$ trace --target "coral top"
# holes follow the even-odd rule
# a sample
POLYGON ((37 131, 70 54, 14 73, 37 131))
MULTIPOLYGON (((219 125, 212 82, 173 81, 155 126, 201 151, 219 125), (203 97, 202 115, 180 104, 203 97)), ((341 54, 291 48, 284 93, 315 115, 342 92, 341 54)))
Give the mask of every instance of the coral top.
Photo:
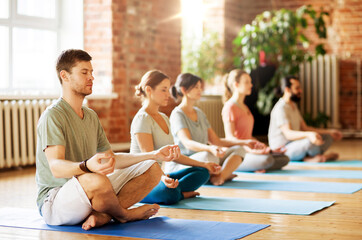
POLYGON ((246 111, 239 106, 238 104, 231 100, 230 100, 225 103, 223 108, 222 111, 222 118, 225 126, 225 122, 233 122, 235 126, 234 136, 238 138, 239 139, 250 139, 252 138, 252 134, 254 123, 254 118, 249 109, 246 111))

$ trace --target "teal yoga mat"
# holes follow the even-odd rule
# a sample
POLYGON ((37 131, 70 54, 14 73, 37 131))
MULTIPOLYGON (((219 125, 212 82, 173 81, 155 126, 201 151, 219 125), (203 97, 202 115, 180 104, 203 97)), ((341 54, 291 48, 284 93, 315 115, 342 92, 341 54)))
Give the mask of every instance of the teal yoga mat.
POLYGON ((347 183, 325 182, 310 182, 282 181, 244 180, 235 180, 224 183, 222 186, 216 186, 209 184, 203 186, 205 187, 228 188, 258 190, 286 191, 307 192, 328 193, 332 193, 351 194, 358 191, 362 188, 362 183, 347 183))
POLYGON ((2 208, 0 211, 0 226, 20 228, 78 233, 102 235, 125 237, 145 238, 152 239, 164 239, 175 240, 194 239, 201 240, 218 239, 222 240, 227 239, 236 239, 241 238, 263 229, 271 225, 259 224, 232 223, 224 222, 206 221, 192 220, 174 219, 166 217, 157 217, 146 220, 139 221, 122 224, 118 223, 108 224, 102 227, 92 229, 88 231, 83 230, 80 225, 68 226, 50 226, 44 223, 37 210, 33 209, 7 208, 2 208))
POLYGON ((278 170, 268 171, 265 173, 243 172, 238 172, 238 174, 255 174, 272 175, 293 176, 311 177, 324 178, 335 178, 356 179, 362 179, 362 171, 350 170, 318 170, 305 169, 301 170, 278 170))
POLYGON ((209 197, 203 196, 199 197, 181 200, 179 203, 171 205, 161 205, 161 207, 170 208, 193 209, 204 210, 225 211, 248 212, 280 214, 307 215, 309 215, 324 208, 331 206, 335 202, 333 201, 329 202, 317 201, 289 200, 260 199, 246 198, 237 198, 215 197, 209 197))
POLYGON ((362 161, 360 160, 346 160, 344 161, 334 161, 318 163, 307 162, 297 161, 293 161, 289 162, 289 165, 302 165, 308 166, 308 165, 327 166, 331 166, 350 167, 362 167, 362 161))

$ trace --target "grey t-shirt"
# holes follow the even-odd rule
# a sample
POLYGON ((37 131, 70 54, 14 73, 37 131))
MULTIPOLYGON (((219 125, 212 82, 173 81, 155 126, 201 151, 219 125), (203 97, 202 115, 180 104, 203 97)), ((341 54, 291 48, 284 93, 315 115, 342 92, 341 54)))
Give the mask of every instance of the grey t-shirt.
POLYGON ((196 152, 188 149, 182 144, 181 140, 177 137, 177 133, 182 129, 188 129, 191 135, 191 139, 204 144, 208 144, 208 129, 210 128, 210 124, 205 114, 198 108, 194 107, 197 113, 197 121, 191 120, 183 111, 180 107, 175 107, 171 114, 170 118, 171 126, 171 130, 176 144, 179 145, 182 155, 190 156, 196 152))
POLYGON ((39 119, 37 130, 36 174, 36 180, 38 187, 38 191, 37 204, 40 210, 48 192, 53 188, 62 186, 70 179, 66 178, 55 178, 52 174, 44 151, 48 146, 57 145, 65 146, 65 159, 75 162, 80 162, 90 158, 98 152, 104 152, 111 148, 104 131, 99 121, 97 114, 92 110, 86 107, 82 107, 84 115, 82 120, 64 99, 60 98, 53 104, 46 109, 39 119))
MULTIPOLYGON (((164 113, 160 113, 167 125, 168 129, 169 129, 167 134, 152 117, 146 112, 144 108, 141 108, 134 117, 132 121, 131 128, 131 144, 130 153, 138 153, 142 152, 140 148, 139 144, 135 135, 137 133, 147 133, 152 135, 154 150, 156 150, 164 146, 174 144, 172 134, 170 130, 170 123, 168 118, 164 113)), ((159 162, 160 166, 162 164, 159 162)))
POLYGON ((300 131, 301 124, 303 120, 301 115, 296 104, 292 103, 294 107, 287 103, 281 98, 280 98, 273 108, 271 114, 268 135, 269 146, 273 149, 275 149, 283 146, 289 142, 284 135, 281 130, 281 126, 290 123, 291 129, 296 131, 300 131))

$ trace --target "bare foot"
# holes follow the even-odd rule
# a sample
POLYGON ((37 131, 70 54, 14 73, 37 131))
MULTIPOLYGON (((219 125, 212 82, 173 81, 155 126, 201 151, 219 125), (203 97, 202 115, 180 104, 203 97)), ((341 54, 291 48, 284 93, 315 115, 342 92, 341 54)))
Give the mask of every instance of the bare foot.
POLYGON ((265 173, 267 171, 264 169, 260 170, 253 171, 256 173, 265 173))
POLYGON ((212 184, 217 186, 222 185, 225 181, 221 176, 220 174, 215 174, 210 176, 210 180, 209 180, 212 184))
POLYGON ((230 181, 236 177, 237 177, 237 174, 231 174, 227 179, 226 177, 225 182, 228 181, 230 181))
POLYGON ((99 227, 108 223, 111 219, 111 218, 108 214, 96 212, 97 211, 92 211, 92 213, 90 214, 82 225, 82 228, 85 230, 90 230, 90 229, 95 227, 99 227))
POLYGON ((182 193, 184 197, 184 199, 191 198, 193 198, 200 195, 200 194, 199 192, 191 191, 189 192, 182 192, 182 193))
POLYGON ((157 214, 158 210, 159 210, 160 206, 156 204, 151 204, 153 205, 143 205, 139 207, 130 209, 127 210, 127 214, 126 219, 116 219, 119 220, 121 222, 126 222, 140 220, 148 219, 149 218, 156 214, 157 214))
POLYGON ((324 156, 326 159, 326 161, 334 161, 338 159, 339 158, 339 154, 334 152, 331 152, 327 154, 324 154, 324 156))
POLYGON ((304 162, 325 162, 326 160, 325 156, 323 155, 317 155, 313 157, 306 157, 304 158, 304 162))

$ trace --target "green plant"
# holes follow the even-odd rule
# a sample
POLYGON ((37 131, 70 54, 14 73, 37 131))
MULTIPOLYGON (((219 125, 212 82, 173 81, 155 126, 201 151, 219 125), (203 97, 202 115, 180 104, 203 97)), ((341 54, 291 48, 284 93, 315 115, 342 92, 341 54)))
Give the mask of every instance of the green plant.
POLYGON ((322 127, 326 128, 327 127, 327 123, 330 119, 330 117, 324 113, 320 112, 319 111, 317 115, 314 119, 310 113, 305 113, 303 117, 307 124, 307 125, 315 127, 322 127))
MULTIPOLYGON (((314 22, 314 28, 319 38, 326 38, 327 35, 325 23, 322 17, 329 14, 322 10, 318 13, 310 6, 303 6, 295 11, 285 9, 281 9, 277 11, 267 11, 259 15, 249 24, 245 25, 240 31, 238 35, 233 41, 235 54, 234 63, 235 67, 240 67, 249 72, 254 69, 260 64, 259 57, 260 52, 264 51, 268 61, 274 64, 277 68, 273 78, 259 91, 258 96, 257 106, 260 112, 265 115, 269 114, 277 98, 275 89, 279 86, 279 81, 281 77, 288 75, 297 75, 299 71, 299 64, 306 60, 311 60, 312 56, 307 52, 310 42, 308 38, 302 32, 308 25, 306 16, 309 16, 314 22)), ((315 49, 315 54, 325 54, 323 44, 318 44, 315 49)))
POLYGON ((182 48, 182 72, 189 72, 195 74, 199 76, 204 80, 210 82, 217 74, 222 72, 223 56, 223 49, 221 44, 217 33, 205 33, 202 38, 198 44, 194 39, 183 39, 182 48))

